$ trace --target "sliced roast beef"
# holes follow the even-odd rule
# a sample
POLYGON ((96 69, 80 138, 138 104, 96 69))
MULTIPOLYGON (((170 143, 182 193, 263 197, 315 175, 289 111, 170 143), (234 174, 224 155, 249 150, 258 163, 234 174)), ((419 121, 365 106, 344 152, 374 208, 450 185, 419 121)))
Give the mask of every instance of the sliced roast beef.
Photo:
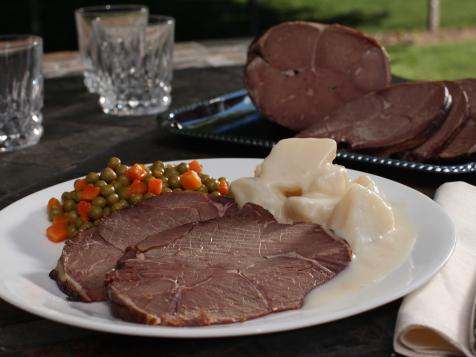
POLYGON ((452 104, 451 109, 440 127, 421 145, 410 152, 409 157, 422 161, 428 160, 437 156, 437 155, 445 146, 449 142, 458 134, 468 118, 469 110, 469 105, 467 95, 459 83, 452 81, 445 81, 444 83, 447 88, 452 99, 452 104))
POLYGON ((390 70, 388 57, 383 48, 373 39, 355 30, 344 26, 305 22, 286 22, 271 28, 250 45, 245 72, 245 84, 254 103, 266 117, 290 129, 301 130, 315 123, 341 105, 366 93, 386 87, 390 82, 390 70))
POLYGON ((183 192, 165 194, 145 201, 132 207, 121 210, 102 220, 98 226, 81 232, 74 238, 66 241, 62 254, 55 269, 50 274, 64 292, 71 297, 86 302, 105 300, 104 278, 107 272, 113 268, 128 246, 133 246, 147 237, 162 231, 188 223, 202 221, 230 214, 238 210, 236 204, 229 199, 196 193, 183 192))
POLYGON ((298 308, 302 306, 305 295, 314 288, 326 282, 346 267, 351 259, 351 250, 346 242, 317 225, 309 224, 286 225, 277 223, 267 211, 253 204, 247 204, 238 214, 182 226, 155 234, 142 241, 132 250, 127 253, 118 268, 109 273, 106 280, 110 305, 113 314, 125 320, 155 325, 191 326, 238 322, 254 318, 278 311, 298 308))
POLYGON ((445 118, 451 105, 451 97, 445 85, 441 82, 418 82, 394 85, 372 93, 367 94, 340 107, 325 118, 299 133, 297 137, 304 137, 331 138, 353 150, 379 152, 387 155, 414 148, 420 145, 438 129, 445 118))
POLYGON ((461 129, 448 144, 438 155, 437 158, 442 159, 455 159, 469 155, 476 152, 476 79, 466 79, 458 81, 458 82, 467 94, 469 105, 469 110, 468 117, 461 129))

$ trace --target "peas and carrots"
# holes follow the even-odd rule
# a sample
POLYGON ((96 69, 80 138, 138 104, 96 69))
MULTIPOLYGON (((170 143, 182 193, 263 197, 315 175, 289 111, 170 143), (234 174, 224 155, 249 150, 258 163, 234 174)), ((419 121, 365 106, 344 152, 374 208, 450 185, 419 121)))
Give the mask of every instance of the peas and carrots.
POLYGON ((176 165, 165 164, 161 161, 156 161, 149 165, 136 163, 129 167, 123 164, 118 157, 110 157, 107 166, 98 173, 92 172, 74 182, 74 190, 65 192, 61 196, 61 201, 55 198, 49 200, 47 206, 48 217, 52 224, 47 230, 47 236, 50 241, 61 242, 76 235, 79 231, 89 228, 113 212, 141 202, 148 198, 171 192, 186 191, 194 191, 216 195, 230 196, 229 185, 225 178, 216 179, 203 173, 203 168, 199 161, 195 160, 188 163, 183 162, 176 165))

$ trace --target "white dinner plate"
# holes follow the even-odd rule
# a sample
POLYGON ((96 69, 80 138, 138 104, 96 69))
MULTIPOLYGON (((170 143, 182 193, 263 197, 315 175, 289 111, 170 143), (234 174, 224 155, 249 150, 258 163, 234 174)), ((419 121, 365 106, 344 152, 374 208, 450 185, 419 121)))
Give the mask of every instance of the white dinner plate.
MULTIPOLYGON (((443 266, 451 254, 455 244, 454 228, 450 219, 436 203, 422 194, 404 185, 376 176, 370 175, 387 196, 388 200, 403 207, 416 231, 417 238, 410 254, 399 267, 382 279, 352 295, 351 299, 339 299, 318 308, 304 305, 302 309, 276 313, 242 323, 201 327, 169 327, 140 325, 119 320, 111 316, 106 303, 84 303, 69 301, 48 276, 61 253, 62 245, 49 242, 46 238, 45 231, 49 223, 46 214, 46 204, 50 197, 59 197, 62 192, 72 190, 73 180, 52 186, 23 198, 0 211, 0 297, 15 306, 42 317, 63 323, 95 330, 134 335, 165 337, 215 337, 257 334, 294 329, 323 323, 347 317, 379 306, 401 297, 423 285, 443 266)), ((215 177, 225 176, 231 180, 245 176, 252 176, 255 166, 262 160, 252 159, 202 159, 206 172, 215 177)), ((351 177, 364 173, 349 170, 351 177)))

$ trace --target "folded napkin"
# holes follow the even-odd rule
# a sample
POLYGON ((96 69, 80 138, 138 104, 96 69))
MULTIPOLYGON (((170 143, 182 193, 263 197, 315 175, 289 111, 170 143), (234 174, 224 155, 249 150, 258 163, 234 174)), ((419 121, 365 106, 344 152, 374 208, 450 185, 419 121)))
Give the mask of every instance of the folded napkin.
POLYGON ((394 348, 396 352, 408 356, 441 356, 454 355, 475 356, 474 343, 471 320, 476 292, 476 187, 463 182, 454 182, 442 185, 437 191, 435 199, 446 211, 453 221, 456 229, 456 245, 455 250, 449 261, 437 275, 426 285, 405 297, 399 311, 394 338, 394 348))

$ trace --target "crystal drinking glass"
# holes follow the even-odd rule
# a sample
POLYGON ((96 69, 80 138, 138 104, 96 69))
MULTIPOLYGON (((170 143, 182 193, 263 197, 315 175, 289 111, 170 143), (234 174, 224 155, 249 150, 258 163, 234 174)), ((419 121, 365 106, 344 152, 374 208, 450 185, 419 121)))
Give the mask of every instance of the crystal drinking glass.
POLYGON ((147 23, 148 7, 143 5, 126 4, 122 5, 116 5, 94 6, 81 8, 75 11, 75 16, 79 48, 83 67, 84 79, 84 83, 90 93, 97 93, 97 79, 94 71, 95 67, 94 62, 95 62, 97 53, 92 41, 92 22, 99 19, 105 23, 109 23, 119 25, 144 25, 147 23))
POLYGON ((125 115, 140 115, 160 113, 168 109, 171 101, 171 84, 173 67, 174 19, 170 17, 158 15, 150 15, 146 26, 117 24, 97 19, 93 25, 93 36, 97 53, 97 58, 95 72, 98 77, 98 92, 100 96, 100 104, 104 112, 108 114, 125 115))
POLYGON ((0 152, 13 150, 35 144, 39 141, 43 131, 41 110, 43 106, 43 87, 42 64, 43 51, 42 40, 39 36, 25 35, 5 35, 0 37, 0 152))

